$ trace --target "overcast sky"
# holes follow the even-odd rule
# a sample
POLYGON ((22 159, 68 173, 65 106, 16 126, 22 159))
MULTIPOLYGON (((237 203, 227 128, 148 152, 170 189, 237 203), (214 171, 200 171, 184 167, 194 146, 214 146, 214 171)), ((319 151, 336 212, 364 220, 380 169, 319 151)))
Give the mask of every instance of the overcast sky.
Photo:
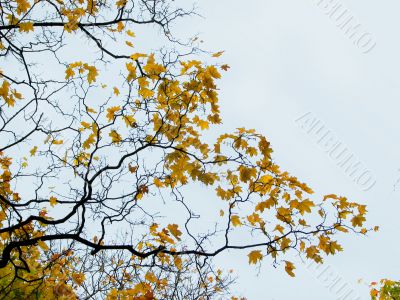
POLYGON ((272 144, 276 161, 285 169, 309 184, 316 192, 316 197, 333 192, 368 205, 370 226, 380 225, 381 231, 365 237, 352 237, 341 239, 345 251, 326 260, 327 272, 318 277, 319 272, 297 263, 297 277, 293 279, 287 276, 282 268, 275 269, 265 262, 260 269, 248 265, 246 253, 240 255, 236 252, 217 258, 222 265, 234 267, 239 276, 235 289, 250 300, 261 299, 288 300, 297 299, 320 300, 340 300, 340 293, 326 287, 332 285, 335 278, 339 278, 341 284, 347 284, 346 289, 354 291, 346 300, 369 299, 365 283, 384 278, 399 279, 399 234, 400 183, 394 188, 395 183, 400 181, 399 123, 400 97, 399 72, 400 35, 398 35, 400 3, 394 0, 380 1, 335 1, 341 5, 334 16, 327 15, 324 0, 318 5, 319 0, 274 0, 229 1, 225 0, 199 0, 198 7, 204 18, 187 19, 185 24, 190 25, 189 29, 199 33, 204 42, 204 48, 214 51, 225 50, 222 60, 232 67, 220 82, 224 129, 231 130, 240 126, 255 128, 267 136, 272 144), (362 167, 376 183, 369 189, 354 181, 320 145, 315 135, 307 133, 298 119, 308 113, 320 121, 335 141, 344 145, 362 167), (352 17, 353 26, 359 24, 357 36, 350 37, 334 18, 347 9, 342 20, 352 17))

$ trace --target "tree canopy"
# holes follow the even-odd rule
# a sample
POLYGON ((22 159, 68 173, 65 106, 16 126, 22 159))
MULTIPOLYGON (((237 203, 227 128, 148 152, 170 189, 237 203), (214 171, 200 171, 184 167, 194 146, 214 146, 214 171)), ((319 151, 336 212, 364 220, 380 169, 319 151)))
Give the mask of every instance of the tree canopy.
POLYGON ((377 282, 372 282, 371 285, 371 289, 370 293, 371 297, 372 300, 395 300, 400 299, 400 282, 386 279, 382 279, 379 283, 377 282))
POLYGON ((308 185, 279 167, 273 158, 271 145, 265 136, 238 123, 237 130, 215 136, 216 129, 221 123, 217 82, 230 67, 220 62, 223 51, 210 54, 200 50, 198 38, 178 39, 173 33, 176 20, 196 13, 177 1, 157 0, 1 0, 0 47, 1 70, 0 93, 0 252, 0 296, 7 299, 71 299, 75 298, 142 299, 209 299, 230 294, 229 287, 235 278, 230 271, 220 270, 211 258, 231 250, 245 250, 250 264, 269 263, 283 268, 289 276, 295 276, 295 264, 287 258, 289 253, 296 253, 322 264, 325 255, 333 255, 343 250, 336 237, 341 233, 365 234, 366 206, 334 194, 316 200, 308 185), (165 45, 154 50, 144 44, 144 29, 156 32, 165 45))

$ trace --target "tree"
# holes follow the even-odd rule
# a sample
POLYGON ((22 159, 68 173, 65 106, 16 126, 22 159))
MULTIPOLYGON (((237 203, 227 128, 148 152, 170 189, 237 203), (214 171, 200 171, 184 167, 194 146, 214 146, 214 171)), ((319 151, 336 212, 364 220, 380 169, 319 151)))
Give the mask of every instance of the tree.
POLYGON ((0 287, 5 298, 57 298, 85 297, 119 299, 206 299, 229 294, 229 286, 234 279, 230 273, 219 270, 211 259, 229 250, 246 250, 250 264, 258 264, 267 256, 273 265, 281 265, 291 277, 296 267, 286 256, 293 251, 321 264, 325 255, 332 255, 343 250, 336 238, 339 232, 366 233, 364 226, 366 207, 333 194, 327 195, 320 201, 310 199, 313 192, 310 187, 279 167, 274 161, 270 144, 264 136, 251 129, 239 128, 235 132, 219 135, 212 141, 213 132, 206 136, 208 129, 221 124, 216 82, 230 66, 218 63, 221 52, 213 53, 206 64, 196 59, 204 53, 199 50, 197 37, 183 41, 172 35, 174 21, 195 12, 166 0, 14 0, 1 2, 0 46, 1 50, 0 174, 1 234, 0 287), (152 29, 159 28, 158 38, 166 44, 158 51, 149 51, 134 33, 152 29), (197 213, 206 207, 207 213, 197 213))
POLYGON ((371 297, 372 300, 395 300, 400 299, 400 282, 386 279, 382 279, 379 284, 376 282, 371 283, 371 289, 370 293, 371 297))

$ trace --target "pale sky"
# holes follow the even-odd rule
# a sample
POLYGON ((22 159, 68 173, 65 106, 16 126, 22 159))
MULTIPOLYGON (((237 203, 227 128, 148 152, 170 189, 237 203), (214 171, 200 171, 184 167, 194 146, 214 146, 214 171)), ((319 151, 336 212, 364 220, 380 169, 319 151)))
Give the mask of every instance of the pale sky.
POLYGON ((353 42, 326 12, 323 4, 318 6, 319 0, 296 1, 292 0, 251 0, 247 1, 209 0, 198 0, 198 8, 204 18, 185 19, 186 28, 182 29, 200 33, 204 48, 213 51, 226 50, 221 60, 232 67, 220 82, 220 97, 224 127, 228 131, 241 126, 257 129, 268 137, 274 149, 274 158, 283 168, 306 182, 314 189, 316 199, 324 194, 335 193, 368 205, 368 225, 379 225, 381 230, 366 237, 349 236, 341 239, 345 251, 326 260, 332 278, 323 275, 317 278, 318 272, 307 269, 305 265, 297 264, 296 279, 289 278, 282 268, 274 269, 266 260, 260 269, 248 265, 246 253, 234 252, 218 257, 217 261, 226 267, 233 266, 239 277, 233 290, 239 291, 250 300, 263 299, 286 300, 298 299, 317 300, 339 300, 341 295, 325 287, 337 278, 348 285, 347 290, 355 290, 346 300, 369 299, 366 283, 384 278, 398 279, 400 267, 398 229, 400 222, 398 215, 400 204, 400 183, 393 189, 400 176, 399 112, 400 108, 400 61, 397 56, 400 51, 399 20, 400 3, 394 0, 380 1, 333 1, 348 9, 347 16, 353 16, 355 24, 360 24, 360 32, 367 33, 364 42, 376 42, 376 46, 367 53, 353 42), (317 143, 317 139, 303 130, 295 120, 309 111, 334 134, 337 141, 344 144, 376 181, 375 185, 367 191, 353 181, 317 143))

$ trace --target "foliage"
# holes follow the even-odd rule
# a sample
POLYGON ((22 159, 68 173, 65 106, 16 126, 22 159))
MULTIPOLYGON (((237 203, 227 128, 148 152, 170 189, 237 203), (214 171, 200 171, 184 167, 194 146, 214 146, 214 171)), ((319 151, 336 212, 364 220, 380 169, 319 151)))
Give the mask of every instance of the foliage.
POLYGON ((0 287, 5 298, 35 298, 44 299, 84 297, 116 299, 207 299, 228 294, 233 278, 230 272, 223 272, 214 266, 212 258, 229 250, 246 250, 250 264, 258 264, 267 257, 273 265, 281 265, 290 276, 295 276, 295 265, 287 259, 290 252, 299 253, 321 264, 325 255, 333 255, 343 250, 336 237, 340 233, 366 233, 365 223, 366 207, 331 193, 319 201, 311 198, 312 188, 280 168, 273 160, 271 147, 266 137, 252 129, 240 128, 212 139, 221 121, 217 82, 230 66, 218 63, 223 51, 212 54, 205 63, 195 59, 199 52, 196 38, 181 42, 171 33, 173 20, 194 13, 166 0, 12 0, 2 2, 0 32, 2 66, 0 88, 0 177, 1 233, 0 287), (155 25, 168 45, 157 51, 151 51, 139 43, 134 32, 155 25), (208 213, 197 213, 207 207, 208 213))
POLYGON ((395 281, 384 279, 379 282, 379 283, 375 282, 371 283, 371 292, 370 290, 371 298, 373 300, 396 300, 400 299, 400 283, 399 281, 395 281))

